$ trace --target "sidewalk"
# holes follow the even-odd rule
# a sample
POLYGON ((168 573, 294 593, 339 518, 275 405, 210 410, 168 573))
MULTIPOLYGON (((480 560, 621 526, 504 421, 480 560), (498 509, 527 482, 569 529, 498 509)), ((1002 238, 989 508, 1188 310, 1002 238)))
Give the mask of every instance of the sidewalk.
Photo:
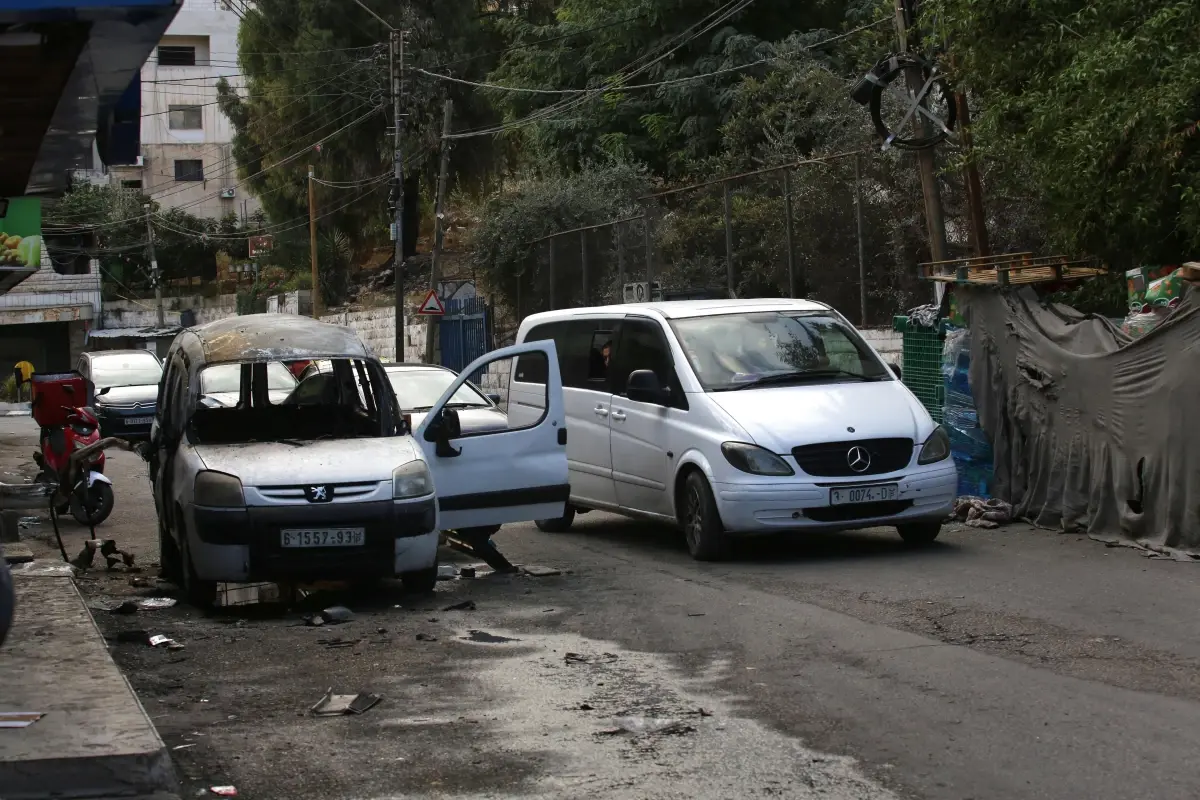
MULTIPOLYGON (((175 791, 176 780, 166 748, 128 683, 111 658, 108 647, 71 578, 52 575, 54 567, 61 568, 61 561, 45 559, 13 572, 17 598, 14 626, 0 653, 0 712, 41 712, 45 715, 26 728, 0 729, 0 796, 5 800, 35 800, 48 797, 95 798, 158 795, 175 791)), ((0 481, 15 482, 27 471, 21 467, 35 447, 37 431, 29 418, 0 418, 0 481)))

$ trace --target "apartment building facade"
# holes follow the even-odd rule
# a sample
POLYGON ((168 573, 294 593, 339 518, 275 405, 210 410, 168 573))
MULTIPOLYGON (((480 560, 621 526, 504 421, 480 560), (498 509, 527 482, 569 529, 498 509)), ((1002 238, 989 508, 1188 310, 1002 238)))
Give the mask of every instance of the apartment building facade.
POLYGON ((111 168, 112 183, 147 193, 164 208, 180 208, 196 216, 215 218, 253 214, 260 204, 238 183, 232 148, 233 126, 217 105, 217 81, 223 76, 233 87, 242 84, 237 56, 237 37, 240 20, 229 0, 183 0, 182 7, 142 69, 141 158, 137 165, 111 168))

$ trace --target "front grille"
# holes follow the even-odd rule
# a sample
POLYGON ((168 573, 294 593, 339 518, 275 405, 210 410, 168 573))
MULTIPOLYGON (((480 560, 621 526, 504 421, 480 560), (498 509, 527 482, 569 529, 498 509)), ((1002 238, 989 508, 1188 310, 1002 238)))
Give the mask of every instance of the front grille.
POLYGON ((804 509, 804 513, 808 518, 818 522, 844 522, 879 517, 891 516, 903 512, 913 505, 911 500, 897 500, 813 508, 804 509))
POLYGON ((302 504, 308 503, 307 489, 315 485, 323 485, 331 494, 331 502, 358 502, 375 493, 379 487, 379 482, 370 482, 331 484, 309 484, 305 486, 269 486, 259 487, 258 491, 266 498, 279 502, 302 504))
POLYGON ((908 438, 882 438, 852 441, 832 442, 796 447, 791 451, 799 467, 810 476, 830 477, 855 477, 893 472, 907 467, 913 455, 914 441, 908 438), (852 469, 850 455, 853 448, 862 448, 869 455, 869 463, 865 469, 852 469))

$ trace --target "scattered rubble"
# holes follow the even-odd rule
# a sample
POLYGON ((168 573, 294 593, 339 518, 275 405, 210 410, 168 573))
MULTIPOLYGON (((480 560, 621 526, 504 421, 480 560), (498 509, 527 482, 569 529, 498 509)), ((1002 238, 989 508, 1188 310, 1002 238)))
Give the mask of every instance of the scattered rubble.
POLYGON ((374 693, 362 692, 355 694, 333 694, 332 686, 322 698, 310 708, 310 713, 315 716, 330 716, 355 715, 364 713, 382 701, 382 696, 374 693))
POLYGON ((615 728, 599 731, 600 735, 618 735, 624 733, 629 733, 635 736, 656 734, 661 735, 683 735, 696 732, 696 728, 680 720, 637 716, 614 719, 615 728))
POLYGON ((965 496, 957 499, 950 518, 965 522, 967 526, 989 529, 994 529, 1013 521, 1013 510, 1011 504, 995 498, 986 499, 972 496, 965 496))
POLYGON ((473 611, 477 608, 476 603, 472 600, 467 600, 446 607, 441 610, 446 611, 454 611, 458 610, 469 611, 473 611))
POLYGON ((478 630, 470 630, 467 636, 463 637, 463 640, 479 643, 495 644, 500 643, 506 643, 520 641, 519 639, 501 636, 478 630))

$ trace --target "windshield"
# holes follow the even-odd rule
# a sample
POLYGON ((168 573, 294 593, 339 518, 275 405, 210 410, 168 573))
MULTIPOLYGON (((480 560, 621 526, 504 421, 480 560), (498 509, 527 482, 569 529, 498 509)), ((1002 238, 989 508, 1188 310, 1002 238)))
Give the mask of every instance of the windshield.
MULTIPOLYGON (((201 374, 201 393, 206 394, 229 393, 240 394, 241 364, 232 363, 212 366, 203 370, 201 374)), ((267 366, 267 375, 268 391, 291 391, 298 383, 286 366, 278 362, 269 362, 267 366)))
POLYGON ((759 385, 797 383, 890 379, 891 375, 851 327, 829 313, 779 312, 772 311, 699 317, 674 320, 673 327, 699 380, 707 391, 726 391, 759 385))
MULTIPOLYGON (((388 371, 387 375, 396 395, 400 408, 405 411, 428 409, 432 407, 458 376, 452 371, 440 369, 403 368, 388 371)), ((491 403, 468 383, 455 392, 447 405, 457 407, 490 407, 491 403)))
POLYGON ((162 377, 162 367, 155 356, 149 353, 126 353, 93 357, 91 361, 91 380, 98 390, 108 387, 127 386, 157 385, 162 377))

